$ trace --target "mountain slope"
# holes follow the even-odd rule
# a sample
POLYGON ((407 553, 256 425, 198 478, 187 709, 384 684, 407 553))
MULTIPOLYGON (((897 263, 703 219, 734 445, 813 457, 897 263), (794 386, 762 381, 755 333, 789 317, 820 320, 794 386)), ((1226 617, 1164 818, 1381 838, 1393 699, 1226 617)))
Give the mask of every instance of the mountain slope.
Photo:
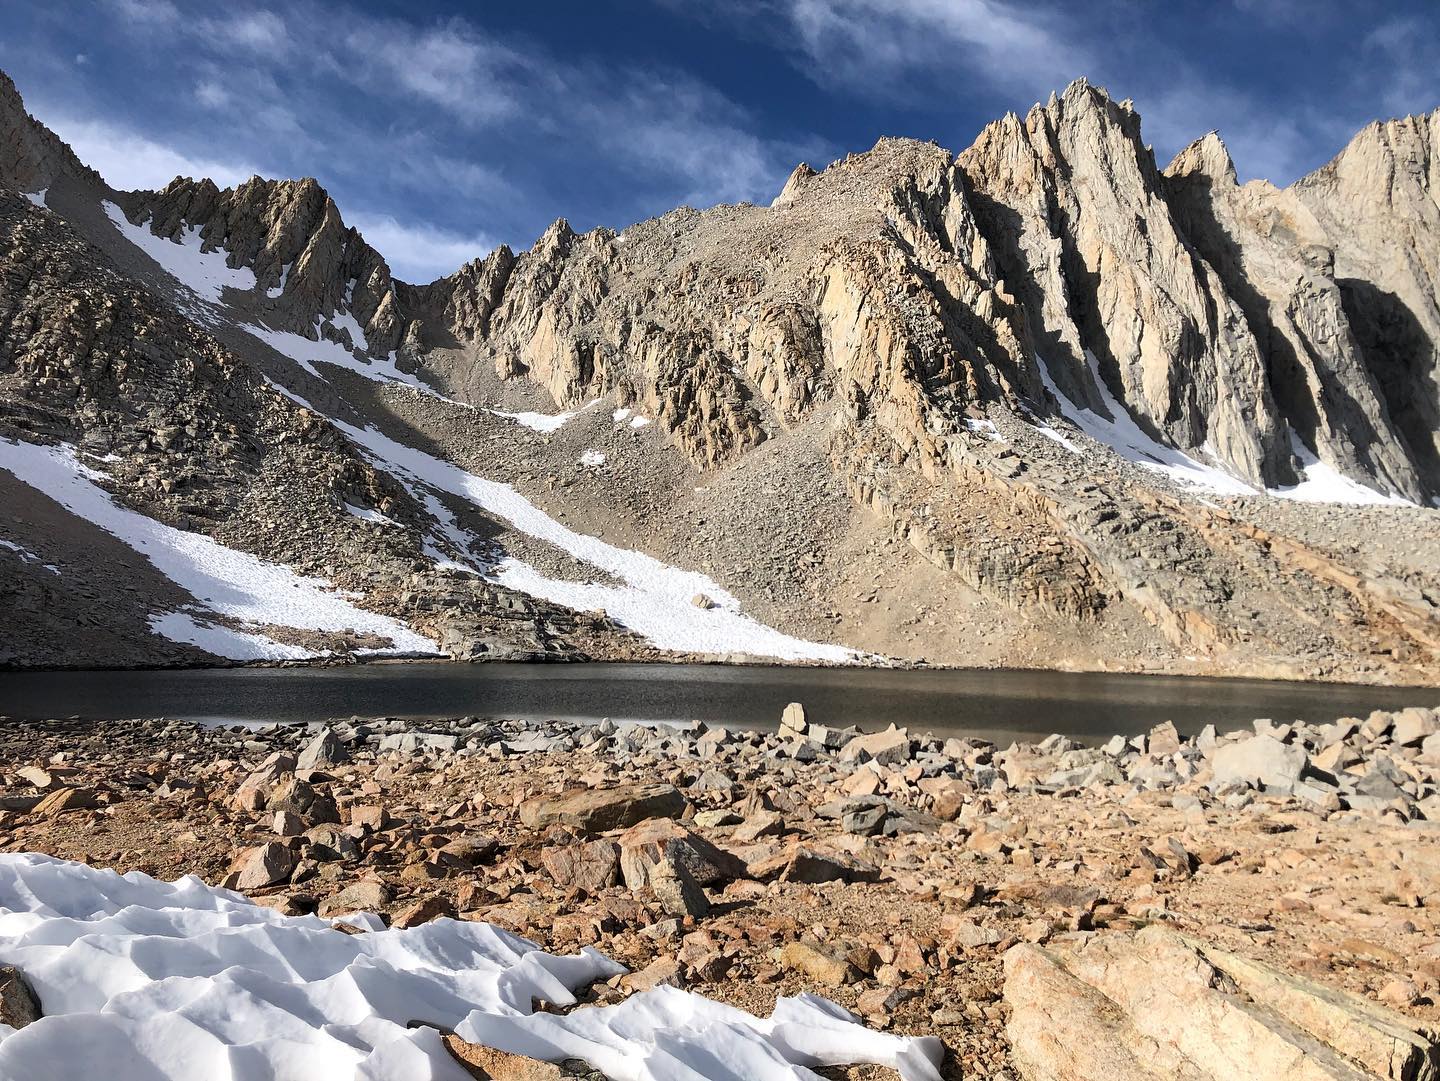
MULTIPOLYGON (((317 565, 458 655, 575 651, 608 656, 735 654, 842 659, 845 647, 936 660, 1426 680, 1436 678, 1440 550, 1437 452, 1436 115, 1366 128, 1332 164, 1286 189, 1239 183, 1218 136, 1202 138, 1162 172, 1143 142, 1135 109, 1080 81, 1025 116, 1000 119, 957 157, 931 144, 888 139, 819 173, 798 167, 772 207, 684 208, 624 231, 578 234, 560 220, 526 253, 503 248, 428 286, 400 283, 315 181, 252 180, 231 191, 181 177, 160 192, 113 193, 0 86, 0 182, 49 209, 7 204, 6 267, 24 264, 26 229, 68 234, 65 274, 105 265, 104 294, 148 296, 173 344, 202 339, 223 363, 281 388, 364 490, 272 520, 258 511, 301 494, 257 483, 249 515, 197 517, 193 529, 310 574, 317 565), (316 534, 315 522, 387 501, 386 542, 411 563, 378 568, 363 539, 316 534), (526 643, 476 649, 476 621, 540 606, 526 643), (471 625, 448 627, 457 581, 470 586, 471 625)), ((63 365, 71 321, 90 315, 62 306, 23 318, 0 367, 63 365)), ((95 440, 85 402, 115 393, 83 373, 27 440, 95 440)), ((268 455, 292 452, 290 441, 251 406, 219 416, 268 455)), ((43 380, 0 379, 7 416, 33 411, 43 380)), ((151 398, 171 374, 144 369, 128 387, 157 413, 180 406, 151 398)), ((130 506, 163 519, 171 511, 128 496, 132 443, 110 470, 130 506)), ((144 468, 173 482, 198 470, 162 447, 144 468)), ((134 641, 135 606, 105 615, 134 641)), ((7 271, 4 304, 35 291, 7 271)), ((54 531, 36 522, 26 545, 54 531)))

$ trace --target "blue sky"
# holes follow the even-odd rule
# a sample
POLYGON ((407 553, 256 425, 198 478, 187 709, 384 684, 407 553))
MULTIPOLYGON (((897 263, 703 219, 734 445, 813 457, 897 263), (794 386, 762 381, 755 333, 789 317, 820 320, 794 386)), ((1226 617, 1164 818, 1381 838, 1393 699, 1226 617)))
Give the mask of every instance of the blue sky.
POLYGON ((821 166, 888 134, 932 139, 957 151, 1005 110, 1021 111, 1081 74, 1136 103, 1161 164, 1191 139, 1219 127, 1242 174, 1287 182, 1326 161, 1367 120, 1440 106, 1440 10, 1433 1, 1366 5, 1321 0, 1094 0, 1085 4, 988 0, 639 0, 510 3, 382 2, 192 3, 185 0, 1 0, 0 65, 14 77, 29 106, 118 187, 159 187, 179 172, 233 184, 249 175, 316 176, 404 279, 426 281, 503 242, 525 249, 559 215, 581 229, 603 224, 617 229, 683 203, 768 202, 799 159, 821 166))

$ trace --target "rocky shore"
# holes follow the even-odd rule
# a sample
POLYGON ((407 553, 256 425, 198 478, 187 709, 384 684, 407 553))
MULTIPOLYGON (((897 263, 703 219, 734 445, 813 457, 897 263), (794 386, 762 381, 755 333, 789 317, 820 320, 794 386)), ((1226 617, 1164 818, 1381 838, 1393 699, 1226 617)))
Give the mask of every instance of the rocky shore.
MULTIPOLYGON (((323 727, 212 728, 172 720, 0 722, 0 850, 37 853, 171 879, 190 872, 289 914, 371 912, 398 928, 447 917, 496 923, 560 953, 592 945, 630 969, 581 992, 582 1005, 615 1003, 643 989, 675 984, 764 1015, 780 995, 812 990, 859 1014, 872 1028, 940 1037, 947 1049, 945 1076, 1050 1078, 1278 1076, 1351 1077, 1440 1077, 1440 893, 1440 713, 1418 708, 1313 726, 1261 719, 1245 732, 1181 735, 1170 724, 1091 748, 1060 737, 1000 749, 982 741, 833 728, 791 705, 776 732, 461 719, 423 722, 353 718, 323 727)), ((894 1076, 877 1067, 834 1068, 826 1076, 894 1076)))

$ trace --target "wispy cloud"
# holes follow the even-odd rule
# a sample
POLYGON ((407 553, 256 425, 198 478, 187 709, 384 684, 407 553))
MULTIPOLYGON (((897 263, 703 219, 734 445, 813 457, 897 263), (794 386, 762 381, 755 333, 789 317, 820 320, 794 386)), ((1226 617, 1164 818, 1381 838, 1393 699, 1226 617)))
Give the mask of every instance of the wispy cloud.
POLYGON ((208 177, 221 186, 234 186, 265 169, 240 161, 211 158, 203 154, 191 155, 131 131, 99 121, 62 116, 41 115, 41 119, 71 145, 81 160, 97 170, 111 186, 121 189, 159 189, 177 176, 208 177))
POLYGON ((342 76, 378 89, 382 81, 470 123, 491 121, 515 112, 514 81, 527 66, 521 55, 486 35, 459 17, 436 25, 419 27, 399 20, 356 18, 353 13, 342 22, 347 28, 340 37, 346 57, 335 64, 342 76))
POLYGON ((394 272, 403 280, 425 283, 452 272, 466 262, 485 255, 497 246, 497 241, 486 233, 463 234, 424 223, 403 223, 388 215, 357 214, 352 216, 352 223, 372 246, 383 254, 394 272))
POLYGON ((1091 69, 1094 61, 1062 10, 1036 4, 1025 8, 997 0, 784 0, 782 8, 811 64, 807 71, 818 83, 837 81, 862 85, 877 96, 912 92, 914 75, 944 71, 956 86, 977 78, 1006 91, 1035 94, 1091 69))

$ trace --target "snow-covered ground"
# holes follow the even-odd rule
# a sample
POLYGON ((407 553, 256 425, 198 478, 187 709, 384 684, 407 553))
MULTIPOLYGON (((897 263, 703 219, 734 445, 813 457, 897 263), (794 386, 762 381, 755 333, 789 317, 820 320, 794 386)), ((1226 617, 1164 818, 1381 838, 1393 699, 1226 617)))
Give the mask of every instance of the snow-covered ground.
POLYGON ((744 614, 738 600, 705 575, 671 566, 642 553, 616 547, 591 536, 580 534, 554 520, 508 485, 474 475, 449 462, 399 443, 373 428, 362 429, 333 418, 331 422, 371 456, 373 462, 408 487, 440 523, 448 541, 466 556, 477 546, 435 497, 436 491, 460 497, 484 513, 499 518, 521 533, 546 543, 620 581, 620 585, 554 580, 517 559, 506 559, 497 566, 470 566, 511 588, 580 611, 602 610, 661 649, 702 653, 739 653, 796 660, 850 661, 856 656, 843 647, 805 641, 781 633, 744 614), (707 610, 692 603, 698 594, 709 598, 716 606, 707 610))
MULTIPOLYGON (((1291 430, 1290 435, 1292 449, 1301 463, 1304 478, 1299 485, 1260 490, 1252 486, 1215 464, 1207 464, 1152 438, 1135 421, 1126 408, 1115 399, 1100 374, 1096 357, 1087 349, 1087 364, 1105 409, 1112 415, 1109 419, 1071 402, 1051 379, 1046 362, 1040 360, 1038 366, 1044 384, 1059 404, 1063 415, 1083 433, 1125 459, 1145 469, 1164 474, 1185 487, 1231 496, 1255 496, 1263 494, 1297 501, 1363 504, 1415 505, 1400 497, 1384 494, 1341 474, 1330 465, 1320 462, 1291 430)), ((1081 456, 1084 450, 1050 426, 1036 420, 1035 430, 1081 456)))
POLYGON ((588 410, 598 403, 598 399, 585 404, 581 409, 554 414, 545 414, 537 412, 509 412, 492 409, 488 411, 494 415, 504 417, 532 430, 543 433, 553 433, 580 414, 588 410))
MULTIPOLYGON (((315 325, 317 339, 311 339, 294 332, 274 329, 257 323, 236 325, 292 361, 313 377, 324 379, 323 375, 314 365, 318 363, 344 368, 376 383, 400 385, 418 393, 467 409, 472 406, 441 394, 414 375, 398 368, 396 353, 392 351, 384 358, 357 357, 351 350, 323 336, 321 330, 325 321, 317 318, 315 325)), ((367 347, 365 335, 354 316, 348 312, 339 312, 329 320, 331 326, 348 330, 356 348, 363 350, 367 347)))
POLYGON ((1269 490, 1273 495, 1298 501, 1358 504, 1376 504, 1414 506, 1411 502, 1398 496, 1383 494, 1339 473, 1334 467, 1319 460, 1292 429, 1288 431, 1292 451, 1300 462, 1303 479, 1297 485, 1269 490))
POLYGON ((44 1017, 18 1031, 0 1027, 0 1079, 22 1081, 468 1081, 469 1074, 448 1056, 436 1029, 452 1029, 464 1039, 536 1058, 581 1057, 617 1081, 820 1081, 809 1066, 869 1061, 896 1069, 904 1081, 938 1081, 943 1048, 934 1038, 906 1038, 870 1031, 833 1004, 809 995, 780 999, 770 1019, 759 1018, 674 988, 660 987, 611 1007, 579 1008, 565 1016, 532 1012, 532 998, 570 1005, 576 989, 625 970, 591 948, 569 957, 548 954, 526 940, 485 923, 440 919, 410 930, 388 930, 372 915, 349 918, 367 932, 347 935, 319 917, 287 917, 190 876, 169 884, 133 871, 126 875, 34 854, 0 854, 0 963, 19 966, 37 993, 44 1017))
POLYGON ((248 291, 256 288, 256 277, 250 268, 232 268, 227 265, 227 251, 218 248, 209 252, 202 251, 202 241, 198 227, 189 227, 183 230, 181 240, 175 241, 156 236, 147 223, 132 224, 118 205, 106 200, 103 204, 105 212, 120 232, 202 300, 212 305, 220 304, 225 287, 248 291))
POLYGON ((316 655, 267 638, 260 629, 267 625, 318 631, 352 631, 380 636, 392 642, 389 648, 373 652, 434 655, 436 646, 395 619, 361 609, 319 579, 300 576, 289 569, 223 546, 209 537, 176 529, 119 505, 96 481, 105 476, 80 462, 73 448, 0 439, 0 467, 144 555, 161 573, 195 597, 204 610, 156 615, 151 628, 173 640, 192 642, 231 660, 290 659, 316 655), (226 616, 254 628, 254 632, 235 632, 204 618, 206 614, 226 616))
POLYGON ((46 197, 48 192, 48 188, 44 188, 32 193, 24 193, 26 198, 37 207, 46 208, 46 197))

